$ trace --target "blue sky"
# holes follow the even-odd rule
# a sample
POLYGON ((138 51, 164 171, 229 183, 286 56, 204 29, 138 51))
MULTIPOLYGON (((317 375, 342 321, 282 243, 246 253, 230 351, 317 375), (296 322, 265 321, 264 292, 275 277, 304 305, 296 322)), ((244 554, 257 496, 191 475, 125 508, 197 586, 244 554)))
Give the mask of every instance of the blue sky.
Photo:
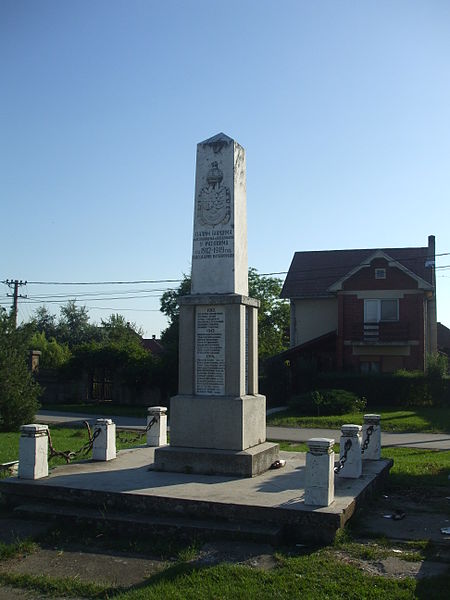
MULTIPOLYGON (((98 0, 1 0, 0 5, 0 195, 3 215, 0 224, 0 278, 48 282, 80 282, 178 279, 190 270, 196 143, 222 131, 237 140, 247 151, 248 262, 262 273, 287 271, 294 251, 427 245, 428 234, 435 234, 439 267, 450 266, 450 217, 450 3, 445 0, 348 1, 186 0, 182 1, 98 0)), ((147 335, 158 334, 167 324, 158 310, 160 292, 173 284, 79 286, 29 285, 20 289, 29 298, 20 302, 19 316, 26 320, 43 300, 54 312, 69 296, 88 306, 93 322, 118 311, 142 327, 147 335)), ((450 327, 450 268, 438 270, 438 319, 450 327)), ((5 305, 8 287, 0 285, 0 302, 5 305)))

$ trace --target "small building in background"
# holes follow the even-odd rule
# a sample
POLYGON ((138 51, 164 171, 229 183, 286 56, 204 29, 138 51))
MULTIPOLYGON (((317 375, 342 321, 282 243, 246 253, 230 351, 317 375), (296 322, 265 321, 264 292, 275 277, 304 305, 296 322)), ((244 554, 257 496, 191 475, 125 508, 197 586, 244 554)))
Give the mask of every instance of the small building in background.
POLYGON ((157 339, 155 335, 153 335, 152 338, 142 338, 142 346, 152 354, 155 356, 161 356, 164 352, 164 348, 162 344, 161 345, 161 340, 157 339))
POLYGON ((294 256, 280 296, 291 300, 290 347, 287 353, 291 362, 297 358, 315 359, 320 370, 349 370, 365 373, 392 373, 399 369, 422 370, 426 367, 426 355, 437 351, 436 287, 435 282, 435 237, 429 236, 427 246, 421 247, 366 249, 296 252, 294 256))

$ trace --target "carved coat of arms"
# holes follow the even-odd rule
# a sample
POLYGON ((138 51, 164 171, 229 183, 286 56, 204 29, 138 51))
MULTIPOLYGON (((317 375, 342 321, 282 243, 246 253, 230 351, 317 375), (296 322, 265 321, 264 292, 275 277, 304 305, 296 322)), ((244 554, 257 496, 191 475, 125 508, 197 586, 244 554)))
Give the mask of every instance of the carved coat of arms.
POLYGON ((199 220, 202 225, 215 227, 220 224, 225 224, 229 222, 231 214, 230 203, 231 195, 228 187, 220 186, 223 179, 223 173, 218 166, 218 163, 215 161, 211 163, 211 167, 207 174, 207 181, 208 185, 202 188, 198 196, 198 214, 199 220))

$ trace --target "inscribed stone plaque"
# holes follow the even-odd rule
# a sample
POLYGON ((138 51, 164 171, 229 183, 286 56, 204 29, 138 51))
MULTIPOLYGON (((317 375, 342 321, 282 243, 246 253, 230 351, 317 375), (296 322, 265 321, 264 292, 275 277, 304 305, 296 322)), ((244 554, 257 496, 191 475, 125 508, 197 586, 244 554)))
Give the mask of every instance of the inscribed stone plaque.
POLYGON ((196 338, 195 342, 196 346, 195 359, 195 393, 199 395, 223 395, 225 392, 225 313, 223 307, 201 307, 196 308, 196 338))

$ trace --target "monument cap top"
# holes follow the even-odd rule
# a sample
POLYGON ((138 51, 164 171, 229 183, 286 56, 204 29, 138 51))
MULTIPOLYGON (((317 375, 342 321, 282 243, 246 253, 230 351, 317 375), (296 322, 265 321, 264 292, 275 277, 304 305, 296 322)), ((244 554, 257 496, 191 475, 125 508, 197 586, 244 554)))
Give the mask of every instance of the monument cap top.
POLYGON ((361 432, 362 428, 362 426, 355 424, 345 424, 341 426, 341 432, 343 436, 356 436, 361 432))
POLYGON ((163 406, 152 406, 147 409, 148 414, 165 414, 167 411, 167 407, 163 406))
POLYGON ((318 437, 316 438, 311 438, 307 440, 307 444, 310 452, 317 455, 324 454, 328 454, 332 451, 335 441, 334 439, 330 438, 324 438, 318 437))
POLYGON ((222 132, 219 133, 199 143, 201 145, 213 144, 217 142, 223 142, 230 143, 235 141, 233 139, 222 132))
POLYGON ((45 433, 46 434, 48 430, 48 425, 42 424, 38 424, 35 423, 31 424, 20 425, 20 430, 21 434, 25 436, 38 435, 45 433))
POLYGON ((364 414, 364 417, 365 421, 375 422, 379 422, 381 419, 381 415, 379 414, 364 414))

